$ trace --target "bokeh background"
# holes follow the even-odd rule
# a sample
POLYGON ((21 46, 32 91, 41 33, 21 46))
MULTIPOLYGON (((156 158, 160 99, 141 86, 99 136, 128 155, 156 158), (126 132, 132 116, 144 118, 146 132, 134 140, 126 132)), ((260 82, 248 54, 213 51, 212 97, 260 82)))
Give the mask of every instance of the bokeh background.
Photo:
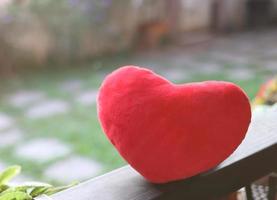
POLYGON ((124 165, 125 163, 105 137, 101 130, 96 114, 96 100, 99 86, 106 75, 118 67, 131 64, 147 67, 164 76, 175 83, 209 80, 222 80, 231 81, 241 86, 252 100, 262 83, 277 74, 277 0, 115 0, 0 0, 0 169, 12 164, 22 165, 24 174, 18 179, 48 181, 55 183, 69 183, 75 180, 82 181, 101 174, 124 165))

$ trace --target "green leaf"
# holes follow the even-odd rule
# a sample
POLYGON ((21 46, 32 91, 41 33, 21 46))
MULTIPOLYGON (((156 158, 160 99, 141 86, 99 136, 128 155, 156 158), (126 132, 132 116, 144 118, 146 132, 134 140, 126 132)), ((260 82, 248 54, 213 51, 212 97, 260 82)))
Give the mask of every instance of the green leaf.
POLYGON ((23 192, 17 191, 12 191, 10 192, 4 193, 0 195, 0 200, 32 200, 32 197, 29 195, 23 192))
POLYGON ((27 182, 17 187, 16 189, 25 189, 24 191, 28 193, 29 195, 33 197, 33 198, 38 196, 42 194, 48 189, 54 186, 51 185, 46 183, 38 182, 27 182))
POLYGON ((20 173, 21 169, 21 167, 16 165, 14 166, 12 166, 6 169, 2 172, 0 174, 0 185, 4 185, 8 183, 9 181, 20 173))
POLYGON ((33 198, 34 198, 41 195, 45 194, 45 192, 51 188, 48 187, 38 187, 34 188, 30 194, 33 198))
POLYGON ((52 187, 45 191, 44 194, 48 195, 48 196, 52 195, 56 193, 72 187, 78 184, 78 182, 75 182, 71 184, 66 186, 56 187, 52 187))
POLYGON ((27 182, 23 183, 14 187, 16 189, 14 190, 27 192, 28 190, 32 190, 36 188, 48 188, 53 186, 51 185, 46 183, 38 182, 27 182))
POLYGON ((71 184, 67 186, 58 187, 54 187, 51 185, 46 183, 38 182, 27 182, 20 184, 8 184, 9 181, 14 177, 19 174, 21 170, 21 166, 11 166, 5 170, 1 173, 0 174, 0 200, 31 200, 36 197, 39 196, 44 195, 48 195, 48 196, 61 191, 69 188, 77 184, 77 182, 71 184))
POLYGON ((10 188, 9 187, 8 185, 0 185, 0 194, 10 188))
POLYGON ((15 186, 11 187, 2 193, 12 192, 16 191, 17 192, 23 192, 33 197, 35 197, 41 194, 49 188, 54 187, 51 185, 46 183, 38 182, 25 182, 25 183, 15 186))

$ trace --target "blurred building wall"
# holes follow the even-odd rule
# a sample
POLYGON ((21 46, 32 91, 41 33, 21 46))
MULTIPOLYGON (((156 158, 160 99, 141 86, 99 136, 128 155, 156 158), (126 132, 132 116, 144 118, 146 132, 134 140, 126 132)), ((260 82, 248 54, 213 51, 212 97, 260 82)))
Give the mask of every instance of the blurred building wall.
POLYGON ((40 65, 46 63, 50 60, 57 62, 68 62, 85 60, 92 57, 109 53, 115 53, 124 50, 134 48, 151 48, 157 46, 165 39, 175 38, 187 32, 200 31, 236 31, 245 29, 250 24, 263 23, 264 20, 273 21, 277 19, 277 0, 169 0, 119 0, 115 1, 109 0, 61 0, 57 1, 51 0, 46 1, 28 0, 10 0, 11 4, 5 10, 8 0, 3 1, 1 8, 0 17, 0 64, 7 66, 20 66, 26 63, 36 65, 40 65), (268 16, 264 13, 269 13, 268 16))
POLYGON ((210 28, 211 20, 211 5, 212 1, 210 0, 204 0, 206 1, 200 0, 182 0, 181 3, 181 8, 180 12, 181 12, 179 20, 180 31, 185 31, 204 30, 210 28))
POLYGON ((270 26, 276 24, 277 14, 277 1, 275 0, 218 0, 214 0, 213 12, 214 14, 213 18, 213 22, 215 30, 226 32, 233 31, 237 31, 249 28, 256 28, 270 26))
POLYGON ((217 12, 217 24, 216 29, 219 30, 227 31, 238 30, 242 29, 245 25, 246 21, 246 0, 234 0, 230 1, 226 0, 216 0, 217 8, 218 9, 214 12, 217 12))

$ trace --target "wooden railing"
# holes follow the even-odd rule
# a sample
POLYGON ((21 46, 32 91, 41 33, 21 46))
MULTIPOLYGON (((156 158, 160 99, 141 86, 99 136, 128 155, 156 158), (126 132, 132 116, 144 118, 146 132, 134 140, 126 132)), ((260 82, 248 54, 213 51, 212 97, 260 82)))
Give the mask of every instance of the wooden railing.
MULTIPOLYGON (((124 167, 88 181, 70 189, 56 194, 49 198, 53 200, 176 200, 180 199, 184 200, 207 199, 221 197, 235 191, 272 172, 277 172, 277 115, 253 119, 245 139, 236 151, 227 159, 215 168, 207 172, 188 179, 166 184, 152 184, 147 181, 139 174, 129 166, 124 167)), ((41 197, 36 199, 41 200, 48 199, 48 197, 41 197)))

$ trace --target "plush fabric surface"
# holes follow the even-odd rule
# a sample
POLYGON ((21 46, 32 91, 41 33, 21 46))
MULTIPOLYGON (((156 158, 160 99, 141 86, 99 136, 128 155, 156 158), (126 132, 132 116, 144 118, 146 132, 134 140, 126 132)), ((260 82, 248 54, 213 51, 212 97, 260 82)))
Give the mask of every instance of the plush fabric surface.
POLYGON ((232 83, 219 81, 210 81, 177 85, 170 82, 162 77, 147 69, 133 66, 126 66, 116 70, 106 77, 101 86, 98 99, 98 114, 103 130, 111 142, 128 163, 149 181, 156 183, 163 183, 186 178, 208 170, 217 165, 229 156, 237 147, 245 137, 251 118, 251 111, 249 101, 246 95, 239 87, 232 83))

